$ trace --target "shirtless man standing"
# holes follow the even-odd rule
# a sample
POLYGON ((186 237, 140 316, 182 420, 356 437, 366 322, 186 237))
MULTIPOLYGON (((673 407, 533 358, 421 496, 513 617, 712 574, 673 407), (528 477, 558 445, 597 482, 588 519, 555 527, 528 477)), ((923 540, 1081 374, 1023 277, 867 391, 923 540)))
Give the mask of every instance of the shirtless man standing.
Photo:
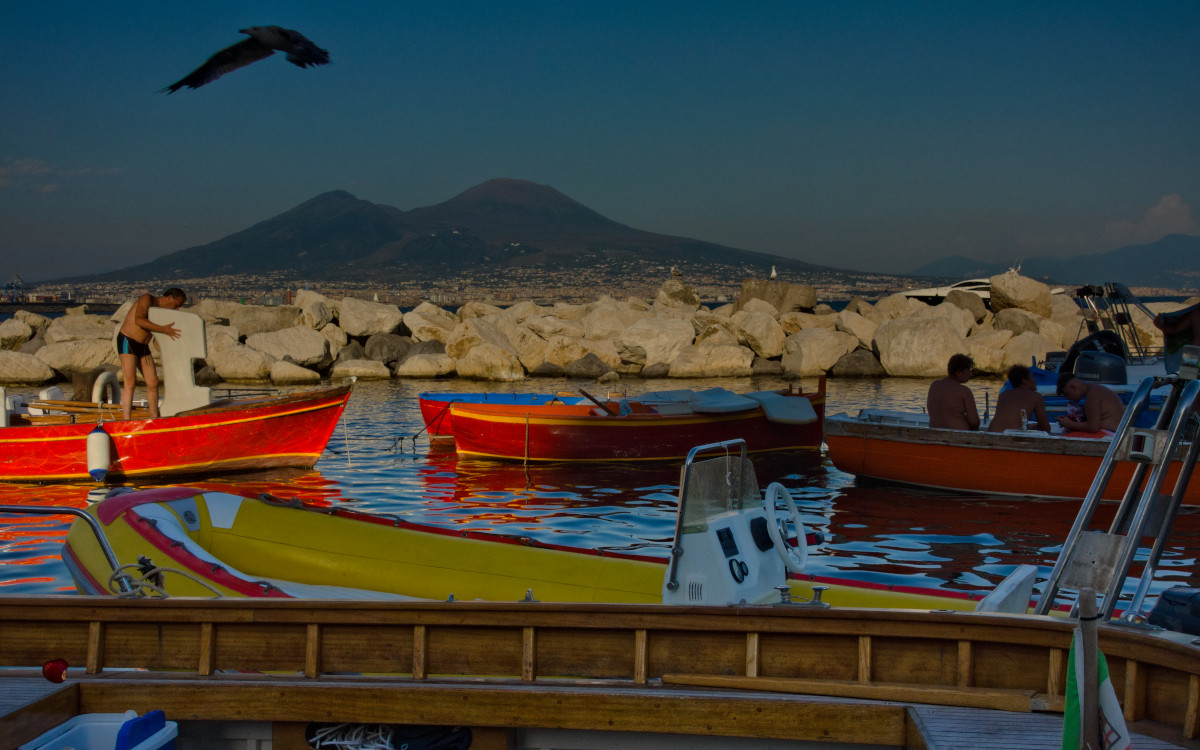
POLYGON ((182 306, 186 300, 186 295, 181 289, 172 288, 165 291, 163 295, 156 297, 147 293, 138 298, 128 313, 119 331, 116 344, 123 375, 121 404, 124 419, 130 419, 138 366, 140 367, 146 387, 148 405, 151 417, 158 417, 158 379, 149 345, 152 332, 164 333, 174 339, 180 337, 180 332, 172 324, 160 325, 151 322, 148 318, 149 307, 158 307, 173 310, 182 306))
POLYGON ((1038 393, 1035 378, 1028 367, 1021 365, 1014 365, 1009 370, 1008 375, 1009 389, 1000 393, 997 399, 995 413, 988 427, 989 432, 1002 432, 1009 429, 1023 430, 1027 429, 1027 420, 1035 417, 1039 430, 1050 433, 1050 426, 1042 395, 1038 393), (1022 413, 1026 416, 1022 420, 1022 413))
POLYGON ((1125 410, 1125 406, 1115 392, 1105 386, 1095 383, 1087 383, 1071 373, 1063 373, 1059 378, 1056 392, 1070 400, 1083 403, 1084 421, 1076 420, 1067 415, 1059 416, 1056 421, 1066 430, 1073 432, 1095 433, 1095 438, 1113 434, 1118 427, 1125 410))
POLYGON ((973 361, 968 355, 956 354, 949 359, 947 366, 948 376, 931 383, 927 397, 927 409, 931 427, 967 430, 978 430, 980 423, 980 419, 972 391, 965 384, 973 374, 973 361))

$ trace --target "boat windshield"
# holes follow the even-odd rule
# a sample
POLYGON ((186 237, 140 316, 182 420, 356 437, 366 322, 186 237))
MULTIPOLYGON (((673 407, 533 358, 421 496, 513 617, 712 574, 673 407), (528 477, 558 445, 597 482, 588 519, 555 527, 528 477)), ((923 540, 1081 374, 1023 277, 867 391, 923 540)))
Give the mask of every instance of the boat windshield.
POLYGON ((707 531, 709 519, 735 511, 762 505, 762 499, 753 465, 744 452, 740 454, 728 454, 703 460, 684 463, 681 485, 678 531, 682 533, 695 533, 707 531))

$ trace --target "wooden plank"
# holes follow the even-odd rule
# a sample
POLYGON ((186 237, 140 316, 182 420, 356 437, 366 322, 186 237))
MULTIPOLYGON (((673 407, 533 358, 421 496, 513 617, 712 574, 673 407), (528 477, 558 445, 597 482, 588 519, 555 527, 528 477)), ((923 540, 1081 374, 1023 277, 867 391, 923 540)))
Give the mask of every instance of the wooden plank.
POLYGON ((975 708, 985 708, 1030 713, 1035 692, 1030 690, 970 688, 890 683, 870 683, 843 681, 815 680, 803 678, 753 678, 723 675, 662 675, 663 683, 717 688, 759 690, 788 693, 915 703, 924 703, 975 708))
POLYGON ((1125 660, 1125 669, 1124 692, 1121 702, 1124 717, 1127 722, 1141 720, 1145 715, 1146 688, 1144 671, 1136 660, 1125 660))
POLYGON ((320 674, 321 642, 321 636, 320 625, 315 623, 310 623, 307 627, 305 661, 304 673, 306 677, 314 678, 320 674))
POLYGON ((759 636, 757 632, 746 633, 746 647, 745 670, 744 674, 749 677, 758 677, 759 653, 759 636))
POLYGON ((1046 694, 1058 696, 1064 695, 1066 680, 1065 673, 1067 652, 1062 649, 1049 649, 1049 669, 1046 688, 1046 694))
POLYGON ((508 685, 402 681, 380 684, 290 679, 206 679, 201 682, 123 679, 94 679, 80 687, 82 712, 161 709, 174 720, 244 720, 416 724, 523 728, 558 727, 589 731, 671 733, 901 746, 905 732, 904 708, 899 705, 807 700, 772 694, 715 692, 639 687, 602 689, 522 683, 508 685))
POLYGON ((1190 739, 1196 738, 1200 732, 1200 676, 1194 674, 1189 677, 1188 685, 1186 714, 1183 729, 1184 736, 1190 739))
POLYGON ((960 687, 971 687, 974 683, 974 668, 972 646, 971 642, 966 640, 959 640, 958 645, 957 674, 957 679, 956 684, 960 687))
POLYGON ((535 629, 531 627, 523 628, 522 639, 522 648, 521 677, 522 681, 532 682, 536 677, 535 629))
POLYGON ((857 664, 858 682, 870 683, 872 679, 872 642, 870 636, 863 635, 858 637, 858 659, 857 664))
POLYGON ((212 622, 202 622, 200 628, 198 673, 202 675, 213 675, 215 656, 215 630, 212 622))
POLYGON ((104 659, 104 649, 103 634, 104 624, 98 620, 93 620, 89 625, 87 650, 86 673, 91 674, 96 674, 102 671, 104 659))
POLYGON ((418 625, 414 627, 413 636, 412 659, 412 674, 414 679, 425 679, 427 675, 427 634, 425 625, 418 625))
POLYGON ((79 693, 76 685, 55 685, 39 677, 0 677, 0 750, 14 750, 22 744, 29 742, 77 714, 79 693))
POLYGON ((648 657, 647 642, 647 633, 645 629, 636 629, 634 635, 634 681, 636 684, 643 685, 647 683, 647 661, 648 657))

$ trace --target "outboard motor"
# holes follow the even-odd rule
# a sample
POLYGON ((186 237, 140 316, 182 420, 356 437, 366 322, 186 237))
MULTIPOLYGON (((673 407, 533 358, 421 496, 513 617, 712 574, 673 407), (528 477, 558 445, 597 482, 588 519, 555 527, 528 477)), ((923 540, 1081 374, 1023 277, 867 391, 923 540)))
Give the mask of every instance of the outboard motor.
POLYGON ((1081 380, 1088 383, 1113 384, 1127 384, 1126 364, 1123 357, 1105 352, 1093 351, 1086 351, 1080 353, 1074 364, 1074 374, 1081 380))
POLYGON ((1102 352, 1117 356, 1124 359, 1125 351, 1121 338, 1116 332, 1109 330, 1100 330, 1074 343, 1069 349, 1065 358, 1058 369, 1058 372, 1074 372, 1077 359, 1085 352, 1102 352))

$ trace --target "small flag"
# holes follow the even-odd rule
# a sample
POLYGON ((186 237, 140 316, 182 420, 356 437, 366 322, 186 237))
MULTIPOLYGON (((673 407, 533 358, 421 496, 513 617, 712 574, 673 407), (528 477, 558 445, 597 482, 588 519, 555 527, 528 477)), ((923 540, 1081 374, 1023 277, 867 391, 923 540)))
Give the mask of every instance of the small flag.
MULTIPOLYGON (((1114 688, 1110 679, 1104 654, 1097 649, 1097 671, 1099 695, 1100 744, 1103 750, 1131 750, 1132 744, 1114 688)), ((1066 702, 1063 729, 1062 750, 1078 750, 1080 746, 1083 704, 1080 698, 1079 686, 1083 681, 1083 658, 1076 659, 1077 650, 1082 652, 1081 629, 1075 628, 1067 669, 1066 702)))

